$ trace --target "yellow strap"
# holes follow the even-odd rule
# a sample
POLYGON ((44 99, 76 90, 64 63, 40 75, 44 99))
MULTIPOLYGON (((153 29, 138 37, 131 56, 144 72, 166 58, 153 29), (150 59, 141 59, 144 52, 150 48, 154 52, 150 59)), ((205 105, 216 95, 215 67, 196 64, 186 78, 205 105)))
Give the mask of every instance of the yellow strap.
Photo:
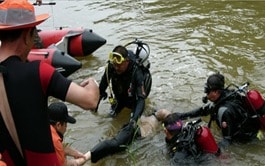
POLYGON ((107 63, 106 68, 105 66, 107 80, 108 85, 111 98, 112 96, 113 98, 112 89, 112 83, 108 76, 108 67, 109 63, 107 63))

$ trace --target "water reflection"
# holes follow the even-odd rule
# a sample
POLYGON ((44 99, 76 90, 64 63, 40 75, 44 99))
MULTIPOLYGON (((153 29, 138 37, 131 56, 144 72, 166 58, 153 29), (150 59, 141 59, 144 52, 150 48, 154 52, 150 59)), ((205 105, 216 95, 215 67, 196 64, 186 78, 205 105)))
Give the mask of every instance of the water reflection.
MULTIPOLYGON (((173 0, 169 1, 155 0, 125 1, 121 0, 115 1, 111 0, 107 1, 101 0, 79 1, 70 0, 66 1, 58 1, 56 6, 52 7, 48 6, 37 7, 37 12, 48 11, 54 15, 40 28, 49 29, 62 26, 71 27, 83 27, 90 28, 106 39, 108 43, 88 57, 80 58, 83 64, 82 69, 70 77, 77 82, 88 76, 93 76, 99 81, 103 73, 108 53, 113 49, 115 45, 127 43, 135 38, 139 38, 148 43, 151 49, 150 61, 153 78, 153 86, 147 106, 147 114, 153 108, 167 108, 177 112, 187 111, 201 105, 201 98, 203 94, 203 86, 208 72, 218 70, 225 75, 228 83, 240 84, 249 81, 252 88, 257 88, 265 93, 264 69, 265 39, 265 1, 195 1, 191 0, 185 1, 173 0)), ((95 114, 86 112, 75 106, 69 105, 79 123, 70 126, 70 130, 67 141, 72 142, 75 147, 83 151, 90 149, 98 142, 114 134, 124 122, 123 118, 113 120, 107 117, 109 105, 106 101, 102 101, 99 112, 95 114)), ((166 153, 163 133, 159 132, 153 136, 137 142, 137 146, 133 148, 133 159, 130 153, 124 153, 112 156, 101 161, 96 165, 134 165, 160 165, 169 165, 166 153)), ((215 165, 239 164, 246 165, 261 165, 264 161, 263 157, 264 142, 255 142, 250 144, 234 146, 224 152, 229 156, 215 165)), ((220 138, 220 134, 214 126, 212 130, 218 141, 220 138)))

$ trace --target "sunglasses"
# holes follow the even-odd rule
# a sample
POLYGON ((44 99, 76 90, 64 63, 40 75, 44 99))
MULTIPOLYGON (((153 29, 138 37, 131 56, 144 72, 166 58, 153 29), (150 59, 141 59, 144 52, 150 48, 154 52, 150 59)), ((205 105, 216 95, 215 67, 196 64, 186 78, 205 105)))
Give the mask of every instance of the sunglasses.
POLYGON ((120 64, 125 61, 125 59, 120 53, 114 52, 110 52, 109 56, 109 60, 113 63, 120 64))

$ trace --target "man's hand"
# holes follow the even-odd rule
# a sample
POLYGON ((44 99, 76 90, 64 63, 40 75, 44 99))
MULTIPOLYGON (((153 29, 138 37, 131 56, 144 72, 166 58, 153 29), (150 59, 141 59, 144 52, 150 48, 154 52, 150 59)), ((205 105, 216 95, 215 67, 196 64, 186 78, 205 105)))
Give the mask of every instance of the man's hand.
POLYGON ((80 83, 80 86, 84 87, 88 85, 90 83, 91 84, 95 84, 98 88, 99 85, 95 79, 90 77, 90 78, 87 79, 80 83))

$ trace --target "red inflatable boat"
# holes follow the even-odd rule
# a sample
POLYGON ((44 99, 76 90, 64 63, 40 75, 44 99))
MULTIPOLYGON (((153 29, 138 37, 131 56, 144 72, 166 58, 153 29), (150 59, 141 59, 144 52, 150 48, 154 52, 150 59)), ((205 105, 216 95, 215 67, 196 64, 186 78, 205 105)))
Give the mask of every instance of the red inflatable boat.
POLYGON ((92 31, 91 29, 75 28, 77 29, 64 29, 60 28, 59 30, 45 30, 39 31, 39 35, 44 48, 46 48, 53 44, 59 49, 65 52, 74 57, 81 56, 86 56, 91 54, 100 47, 106 43, 106 40, 92 31))
POLYGON ((42 30, 38 32, 40 38, 35 41, 35 45, 31 51, 28 57, 28 61, 38 60, 42 60, 50 64, 63 74, 63 75, 67 77, 73 73, 77 70, 81 68, 82 64, 77 60, 73 57, 86 56, 91 54, 100 47, 106 43, 106 40, 95 33, 92 30, 88 29, 77 28, 73 29, 64 29, 60 28, 59 30, 42 30))
POLYGON ((50 46, 49 48, 41 49, 32 49, 29 54, 28 59, 28 61, 40 60, 45 62, 53 66, 54 67, 66 77, 67 77, 82 67, 82 63, 77 60, 63 51, 59 50, 58 48, 54 46, 50 46))

